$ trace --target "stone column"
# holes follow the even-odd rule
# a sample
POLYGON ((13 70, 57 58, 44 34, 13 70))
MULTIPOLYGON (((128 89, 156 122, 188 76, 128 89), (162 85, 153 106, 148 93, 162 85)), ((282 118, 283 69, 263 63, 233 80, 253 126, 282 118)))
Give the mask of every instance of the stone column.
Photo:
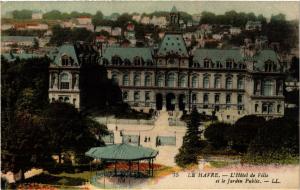
POLYGON ((52 80, 52 73, 50 71, 49 76, 49 88, 52 88, 53 87, 52 80))

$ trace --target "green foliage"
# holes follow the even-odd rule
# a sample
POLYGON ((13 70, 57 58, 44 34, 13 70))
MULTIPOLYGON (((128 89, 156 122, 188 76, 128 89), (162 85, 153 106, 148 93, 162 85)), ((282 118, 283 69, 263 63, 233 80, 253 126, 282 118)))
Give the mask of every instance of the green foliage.
POLYGON ((276 158, 279 155, 288 155, 295 156, 299 155, 299 130, 297 121, 285 118, 277 118, 268 121, 263 127, 259 129, 257 134, 253 140, 250 144, 248 151, 249 155, 254 155, 266 157, 272 157, 276 158))
POLYGON ((184 137, 183 138, 183 143, 180 149, 179 148, 179 153, 176 155, 175 160, 176 164, 180 166, 180 167, 184 167, 190 164, 197 164, 198 162, 197 156, 198 156, 199 151, 202 147, 202 144, 200 140, 200 134, 203 132, 199 130, 200 120, 200 115, 196 109, 193 109, 192 114, 191 112, 190 118, 187 125, 187 131, 184 137))
POLYGON ((201 17, 200 24, 211 24, 230 25, 240 27, 244 27, 248 20, 249 21, 262 21, 263 24, 265 24, 266 20, 266 18, 261 15, 255 16, 255 14, 253 13, 247 13, 241 12, 237 13, 237 12, 233 10, 231 11, 225 12, 225 14, 223 15, 215 15, 214 13, 208 12, 205 11, 201 13, 201 17))
POLYGON ((265 120, 263 117, 259 117, 254 115, 247 115, 237 120, 233 127, 228 128, 226 132, 226 137, 225 135, 226 140, 230 142, 232 146, 232 149, 237 150, 235 151, 240 152, 244 153, 247 151, 249 144, 256 136, 258 129, 264 126, 265 124, 265 120))
POLYGON ((205 129, 204 136, 214 147, 214 148, 218 149, 223 147, 223 148, 227 146, 228 141, 225 138, 226 130, 228 130, 228 128, 232 127, 231 124, 230 124, 219 122, 215 123, 213 123, 208 126, 209 127, 205 129))
POLYGON ((89 42, 93 40, 95 34, 92 32, 84 28, 73 28, 75 29, 64 28, 60 27, 62 26, 56 25, 52 28, 53 34, 50 40, 50 44, 59 45, 57 46, 61 45, 66 42, 86 41, 89 42))
POLYGON ((53 10, 44 14, 43 15, 43 19, 52 20, 64 20, 73 18, 77 18, 81 16, 91 16, 91 14, 89 13, 84 13, 86 12, 80 13, 76 11, 74 11, 70 13, 63 13, 57 10, 53 10))
POLYGON ((12 13, 13 18, 18 19, 31 19, 32 17, 32 11, 30 10, 26 10, 22 9, 24 10, 14 10, 12 13))

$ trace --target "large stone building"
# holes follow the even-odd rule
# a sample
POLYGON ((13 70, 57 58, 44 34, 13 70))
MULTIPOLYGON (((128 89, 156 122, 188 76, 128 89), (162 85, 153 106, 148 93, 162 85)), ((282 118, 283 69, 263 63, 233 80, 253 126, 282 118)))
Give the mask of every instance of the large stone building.
MULTIPOLYGON (((97 61, 107 69, 108 76, 119 85, 122 91, 123 100, 136 109, 146 111, 150 109, 179 111, 184 110, 190 111, 194 106, 201 112, 210 114, 214 112, 223 121, 233 121, 244 115, 251 114, 261 115, 270 118, 284 115, 284 102, 283 89, 284 77, 278 57, 273 50, 263 49, 256 49, 249 46, 238 49, 197 49, 192 52, 187 50, 182 34, 179 30, 179 24, 180 14, 173 8, 170 14, 168 31, 165 35, 158 49, 147 47, 140 48, 136 47, 129 48, 121 47, 108 47, 102 50, 97 61)), ((65 52, 62 45, 54 62, 50 67, 50 73, 51 83, 48 97, 51 98, 72 101, 78 109, 80 105, 79 99, 80 91, 76 85, 79 75, 76 69, 79 57, 76 51, 65 52), (67 66, 64 62, 64 56, 74 56, 73 60, 74 66, 67 66), (54 69, 61 63, 59 74, 54 69), (68 81, 68 85, 63 84, 63 81, 68 81)))

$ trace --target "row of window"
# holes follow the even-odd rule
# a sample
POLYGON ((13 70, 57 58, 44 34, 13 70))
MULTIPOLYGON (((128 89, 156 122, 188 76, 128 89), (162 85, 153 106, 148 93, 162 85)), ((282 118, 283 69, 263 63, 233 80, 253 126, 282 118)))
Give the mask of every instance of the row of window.
MULTIPOLYGON (((262 106, 261 113, 266 113, 266 114, 270 113, 274 113, 275 112, 274 107, 274 103, 263 103, 262 106)), ((279 113, 280 113, 282 108, 281 104, 278 104, 276 107, 276 112, 279 113)), ((259 106, 260 108, 259 104, 255 104, 255 112, 258 113, 259 111, 259 106)))
MULTIPOLYGON (((70 100, 71 99, 67 96, 59 96, 58 100, 57 100, 54 98, 51 99, 51 102, 53 102, 57 101, 62 102, 71 103, 70 100)), ((75 99, 74 97, 72 102, 74 106, 76 103, 76 98, 75 99)))
MULTIPOLYGON (((209 104, 209 95, 208 93, 204 93, 203 98, 203 103, 205 104, 209 104)), ((216 104, 220 104, 220 94, 218 93, 217 92, 214 96, 214 103, 216 104)), ((243 104, 243 96, 242 94, 238 94, 237 99, 237 103, 239 104, 243 104)), ((231 94, 226 94, 226 104, 231 104, 232 100, 231 94)), ((192 94, 192 104, 196 104, 197 102, 197 94, 192 94)))
MULTIPOLYGON (((134 94, 134 101, 140 101, 140 93, 139 91, 135 91, 134 94)), ((146 92, 145 93, 145 101, 148 102, 150 101, 150 92, 148 91, 146 92)), ((124 91, 122 96, 124 101, 127 101, 128 99, 128 92, 126 91, 124 91)))
POLYGON ((274 82, 271 80, 265 80, 261 82, 256 80, 254 82, 254 94, 258 95, 269 96, 273 96, 275 94, 274 91, 274 86, 276 89, 276 95, 281 95, 282 93, 283 88, 281 80, 276 82, 276 88, 274 82), (262 85, 262 88, 259 87, 262 85))
MULTIPOLYGON (((152 66, 153 64, 152 60, 148 60, 146 62, 142 57, 138 57, 138 56, 134 58, 132 62, 130 60, 126 58, 123 60, 118 56, 113 56, 111 59, 112 66, 113 65, 117 65, 132 66, 130 65, 139 66, 152 66)), ((102 61, 103 65, 109 65, 109 61, 107 59, 103 58, 102 61)))
MULTIPOLYGON (((222 69, 223 67, 222 63, 219 61, 218 61, 215 63, 208 59, 204 59, 203 64, 203 68, 215 68, 222 69)), ((226 63, 225 68, 228 69, 246 69, 246 65, 243 63, 236 63, 230 60, 227 60, 226 63)), ((192 67, 198 68, 202 67, 199 65, 201 64, 197 62, 197 61, 192 63, 192 67)))
MULTIPOLYGON (((167 76, 167 80, 165 84, 163 75, 158 75, 157 78, 157 86, 160 87, 164 87, 165 85, 168 87, 176 87, 176 78, 174 73, 172 73, 167 76)), ((179 79, 179 87, 187 87, 187 76, 180 76, 179 79)), ((225 87, 227 89, 232 89, 233 87, 233 81, 232 77, 228 77, 226 78, 225 87)), ((141 78, 139 74, 135 75, 134 74, 133 85, 136 86, 141 86, 141 78)), ((193 88, 197 88, 198 86, 198 77, 196 76, 192 76, 191 81, 191 87, 193 88)), ((122 85, 124 86, 128 86, 130 85, 129 76, 128 74, 124 74, 123 77, 123 81, 122 85)), ((214 88, 218 88, 217 89, 221 88, 221 77, 215 77, 214 82, 214 88)), ((150 75, 145 75, 144 86, 152 86, 151 81, 152 79, 150 75)), ((209 76, 205 76, 203 79, 203 88, 210 88, 209 76)), ((244 83, 243 78, 238 78, 237 83, 237 88, 240 89, 244 89, 244 83)), ((115 83, 119 84, 118 75, 116 74, 112 74, 112 79, 115 83)))

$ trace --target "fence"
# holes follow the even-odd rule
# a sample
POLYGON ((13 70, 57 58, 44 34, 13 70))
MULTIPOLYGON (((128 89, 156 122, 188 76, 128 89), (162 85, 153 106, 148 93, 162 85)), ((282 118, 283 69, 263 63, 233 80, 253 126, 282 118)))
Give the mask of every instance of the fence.
POLYGON ((108 118, 102 117, 95 117, 97 118, 93 118, 98 122, 104 124, 120 124, 137 125, 154 125, 154 121, 153 119, 149 120, 145 120, 143 119, 139 120, 124 119, 108 118))

